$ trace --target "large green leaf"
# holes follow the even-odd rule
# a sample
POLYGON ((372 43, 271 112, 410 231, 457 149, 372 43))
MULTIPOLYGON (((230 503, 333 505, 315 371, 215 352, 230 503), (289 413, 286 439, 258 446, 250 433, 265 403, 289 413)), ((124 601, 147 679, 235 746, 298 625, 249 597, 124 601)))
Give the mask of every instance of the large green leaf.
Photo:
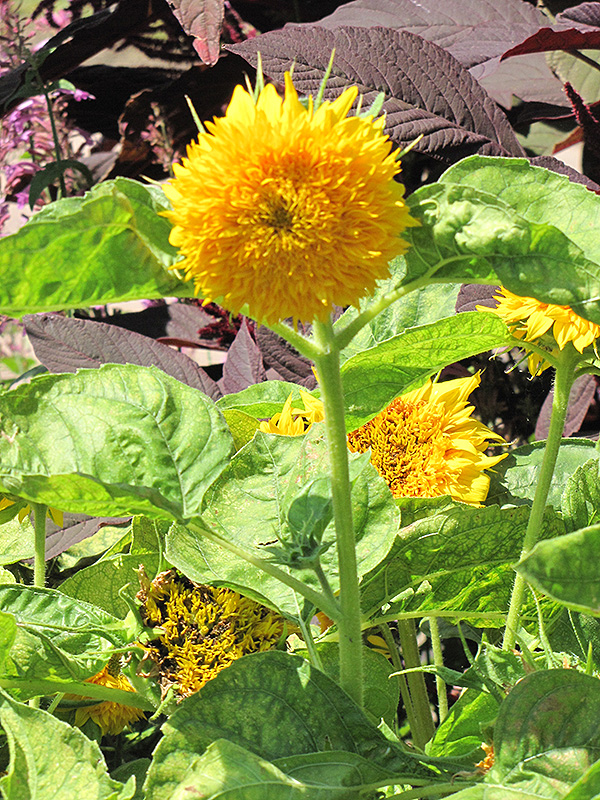
POLYGON ((217 739, 225 739, 269 761, 305 754, 338 751, 353 753, 369 760, 372 765, 396 774, 400 783, 419 778, 436 778, 418 759, 403 748, 387 740, 338 685, 303 659, 276 651, 243 657, 221 672, 199 692, 183 700, 163 728, 164 735, 155 752, 146 783, 147 800, 166 800, 171 797, 188 765, 217 739))
MULTIPOLYGON (((568 480, 561 501, 561 508, 567 529, 569 532, 596 524, 600 518, 600 460, 596 457, 579 466, 568 480)), ((595 456, 599 455, 594 450, 595 456)))
POLYGON ((448 715, 437 729, 432 740, 428 743, 426 752, 430 755, 464 760, 466 769, 473 769, 475 765, 486 756, 481 746, 486 739, 484 729, 494 721, 498 713, 499 703, 491 694, 468 688, 452 706, 448 715))
POLYGON ((70 198, 54 202, 40 211, 16 233, 0 240, 0 270, 3 279, 0 288, 0 312, 12 316, 137 299, 193 295, 193 284, 183 282, 169 269, 177 260, 177 251, 168 242, 170 223, 158 214, 169 206, 160 189, 122 178, 97 185, 82 198, 70 198))
POLYGON ((397 396, 422 384, 445 366, 459 360, 502 345, 507 341, 506 324, 495 315, 479 312, 467 312, 407 331, 348 359, 341 368, 346 409, 346 430, 353 430, 375 415, 397 396))
POLYGON ((228 462, 233 446, 231 435, 224 419, 211 400, 195 389, 185 386, 158 369, 129 365, 105 365, 99 369, 82 370, 75 374, 43 375, 0 397, 0 422, 3 434, 0 438, 0 483, 11 493, 67 511, 115 517, 142 512, 155 517, 187 519, 198 514, 204 493, 228 462))
POLYGON ((16 624, 15 640, 7 656, 2 672, 3 677, 9 678, 26 697, 36 693, 35 689, 29 692, 29 682, 44 679, 66 683, 73 681, 81 681, 99 671, 107 662, 110 652, 116 647, 122 647, 128 643, 128 634, 122 622, 99 608, 71 598, 55 590, 38 588, 17 584, 0 586, 0 610, 11 615, 16 624))
POLYGON ((600 241, 596 231, 600 218, 600 198, 583 185, 570 181, 567 176, 532 165, 527 159, 472 156, 461 161, 449 168, 440 179, 441 183, 460 184, 491 193, 529 222, 552 225, 561 231, 583 251, 588 259, 600 264, 600 241))
MULTIPOLYGON (((519 558, 530 509, 525 507, 501 509, 496 506, 477 508, 457 504, 419 520, 402 529, 385 559, 363 578, 361 585, 361 604, 365 615, 376 615, 384 604, 393 603, 393 613, 439 610, 485 613, 506 611, 514 578, 513 565, 519 558)), ((548 510, 545 520, 544 537, 558 536, 565 531, 560 518, 548 510)), ((488 624, 499 624, 490 618, 488 624)))
POLYGON ((533 549, 515 568, 535 587, 552 598, 578 611, 591 611, 597 614, 600 612, 600 572, 598 568, 600 561, 600 523, 551 540, 539 542, 533 549))
POLYGON ((299 385, 280 381, 267 381, 255 384, 239 392, 225 395, 217 401, 217 405, 221 410, 232 409, 243 412, 252 417, 260 419, 270 417, 279 412, 290 394, 293 394, 293 399, 300 402, 299 385))
MULTIPOLYGON (((520 447, 510 451, 505 459, 495 466, 491 475, 490 490, 488 494, 487 503, 522 505, 531 504, 545 450, 546 442, 542 441, 520 447)), ((546 504, 559 508, 566 483, 579 467, 590 459, 598 458, 600 454, 595 448, 595 442, 587 439, 571 439, 562 440, 546 504)))
MULTIPOLYGON (((494 195, 494 186, 485 192, 466 185, 437 183, 423 187, 412 194, 409 200, 412 215, 420 221, 421 226, 407 230, 404 235, 412 244, 406 255, 407 272, 404 283, 428 276, 434 282, 459 282, 501 284, 518 295, 536 297, 545 302, 569 305, 580 315, 600 324, 600 306, 596 298, 600 296, 600 265, 586 256, 582 250, 560 230, 547 222, 530 222, 494 195)), ((595 220, 586 219, 586 224, 600 227, 600 199, 595 220)))
POLYGON ((10 743, 10 762, 7 772, 0 780, 0 786, 5 800, 73 800, 78 797, 87 800, 131 800, 135 791, 135 782, 133 778, 125 785, 109 777, 103 756, 97 743, 91 741, 79 730, 57 719, 47 712, 18 703, 0 691, 0 722, 10 743))
POLYGON ((28 516, 20 523, 16 517, 12 519, 0 526, 0 565, 12 564, 22 559, 32 558, 35 554, 34 543, 34 531, 28 516))
MULTIPOLYGON (((314 479, 328 474, 329 462, 323 424, 316 424, 306 435, 297 437, 257 433, 252 441, 235 455, 228 466, 206 494, 201 525, 263 560, 271 557, 265 545, 272 545, 287 535, 287 512, 301 488, 314 479)), ((286 614, 297 615, 297 599, 293 591, 279 581, 204 538, 199 533, 177 527, 167 537, 167 559, 192 579, 203 583, 231 586, 268 603, 286 614)), ((371 569, 385 556, 398 529, 398 511, 387 485, 364 456, 350 456, 355 472, 352 490, 352 505, 357 546, 358 569, 361 575, 371 569)), ((339 586, 337 555, 333 545, 320 558, 334 592, 339 586)), ((319 588, 318 578, 311 569, 294 570, 295 576, 315 589, 319 588)), ((323 542, 334 542, 333 522, 324 531, 323 542)))

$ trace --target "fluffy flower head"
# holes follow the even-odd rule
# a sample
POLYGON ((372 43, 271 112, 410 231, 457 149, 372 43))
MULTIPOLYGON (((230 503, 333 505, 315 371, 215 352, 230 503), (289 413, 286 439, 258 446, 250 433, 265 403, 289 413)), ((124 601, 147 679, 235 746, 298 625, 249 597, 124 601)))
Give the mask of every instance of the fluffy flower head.
POLYGON ((490 457, 483 454, 490 443, 505 441, 471 416, 474 407, 467 403, 468 396, 479 385, 480 377, 478 373, 472 377, 433 384, 430 380, 423 387, 397 398, 381 413, 348 436, 349 446, 352 451, 364 452, 371 448, 371 462, 386 481, 395 497, 433 497, 447 495, 467 503, 481 503, 488 494, 489 478, 483 471, 498 463, 505 455, 490 457))
POLYGON ((174 209, 166 214, 174 225, 169 239, 185 258, 177 264, 196 285, 196 291, 236 312, 248 303, 250 316, 269 323, 288 317, 307 321, 328 316, 333 304, 351 305, 373 290, 376 280, 388 274, 388 261, 408 248, 399 233, 414 223, 403 201, 403 186, 393 180, 400 168, 383 129, 383 120, 347 116, 357 95, 356 87, 346 89, 334 102, 323 102, 316 110, 310 97, 307 109, 299 100, 289 74, 285 76, 285 99, 280 98, 273 85, 266 85, 256 100, 242 87, 237 85, 225 116, 206 124, 207 131, 189 146, 182 164, 174 166, 175 178, 163 188, 174 209))
MULTIPOLYGON (((520 297, 501 287, 498 294, 493 298, 499 302, 495 308, 479 307, 480 310, 491 311, 501 317, 509 326, 513 335, 526 342, 535 342, 548 334, 552 336, 559 350, 563 350, 569 341, 581 353, 600 336, 600 326, 582 318, 573 312, 570 307, 544 303, 530 297, 520 297)), ((532 375, 536 375, 550 365, 534 353, 529 356, 529 368, 532 375)), ((549 345, 550 350, 554 349, 552 341, 549 345)))

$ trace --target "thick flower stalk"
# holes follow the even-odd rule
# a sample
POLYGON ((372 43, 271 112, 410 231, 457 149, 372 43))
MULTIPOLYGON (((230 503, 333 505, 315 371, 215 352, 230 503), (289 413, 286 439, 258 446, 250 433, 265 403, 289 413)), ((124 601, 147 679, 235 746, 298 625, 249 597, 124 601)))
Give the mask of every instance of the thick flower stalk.
POLYGON ((486 498, 489 487, 489 478, 484 472, 503 459, 506 455, 486 456, 485 451, 492 443, 504 443, 503 439, 471 416, 474 409, 467 399, 480 382, 480 374, 471 377, 438 383, 427 382, 423 387, 396 398, 383 412, 347 436, 351 451, 364 452, 371 449, 371 462, 386 481, 395 497, 433 497, 448 495, 463 502, 479 504, 486 498))
POLYGON ((164 694, 172 685, 178 697, 188 696, 199 689, 235 660, 247 654, 272 649, 280 642, 285 630, 285 622, 279 614, 232 590, 195 584, 174 570, 159 575, 151 582, 141 573, 142 588, 137 598, 142 601, 141 614, 146 627, 157 629, 157 636, 146 644, 146 659, 156 665, 152 671, 157 673, 164 694))
POLYGON ((373 290, 376 280, 388 274, 388 261, 408 248, 399 235, 407 226, 416 225, 403 201, 404 186, 394 180, 401 168, 383 131, 384 120, 347 115, 359 91, 354 87, 346 89, 334 102, 324 102, 315 108, 311 97, 306 107, 299 99, 289 74, 285 76, 285 99, 280 98, 274 86, 266 85, 256 100, 242 87, 237 85, 225 116, 206 124, 207 131, 189 146, 182 164, 174 166, 175 178, 163 188, 174 209, 166 214, 173 224, 170 240, 184 257, 176 266, 195 282, 196 292, 236 312, 247 306, 249 315, 270 325, 289 317, 304 321, 327 318, 334 304, 350 306, 373 290))
MULTIPOLYGON (((498 304, 495 308, 477 307, 483 311, 490 311, 501 317, 507 324, 516 338, 523 340, 526 349, 528 342, 536 342, 550 353, 563 351, 569 341, 581 355, 600 336, 600 326, 575 314, 570 307, 545 303, 534 298, 517 296, 501 286, 498 293, 494 298, 498 304)), ((536 352, 529 354, 528 364, 531 375, 538 375, 551 364, 536 352)))

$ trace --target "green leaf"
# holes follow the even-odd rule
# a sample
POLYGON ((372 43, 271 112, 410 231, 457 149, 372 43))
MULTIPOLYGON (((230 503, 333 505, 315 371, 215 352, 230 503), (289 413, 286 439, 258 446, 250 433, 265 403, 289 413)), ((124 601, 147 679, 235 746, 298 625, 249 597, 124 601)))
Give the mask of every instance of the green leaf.
POLYGON ((448 715, 435 732, 433 739, 427 744, 426 754, 437 757, 445 757, 462 760, 467 768, 473 769, 475 764, 484 758, 485 754, 480 745, 486 740, 484 729, 495 720, 498 713, 499 703, 491 694, 468 688, 452 706, 448 715))
MULTIPOLYGON (((599 198, 584 185, 570 181, 567 176, 533 165, 527 159, 472 156, 461 161, 449 168, 440 179, 441 183, 458 184, 491 193, 529 222, 553 225, 578 246, 584 252, 586 257, 596 263, 600 263, 600 242, 596 233, 600 212, 599 198)), ((550 286, 543 286, 544 290, 550 290, 550 286)))
POLYGON ((564 796, 563 800, 597 800, 600 796, 600 761, 596 761, 581 777, 574 785, 567 795, 564 796))
POLYGON ((273 651, 243 657, 221 672, 199 692, 183 700, 163 728, 164 735, 155 752, 146 786, 147 800, 164 800, 171 797, 189 763, 218 739, 226 739, 268 761, 303 754, 339 750, 357 754, 367 759, 375 766, 396 773, 399 784, 417 778, 436 778, 415 756, 387 740, 345 693, 329 678, 302 659, 285 653, 273 651))
POLYGON ((0 565, 12 564, 23 559, 27 559, 31 558, 35 555, 34 540, 34 530, 27 515, 21 524, 16 517, 0 526, 0 565))
POLYGON ((600 461, 596 457, 578 467, 568 480, 561 501, 561 508, 566 527, 568 532, 588 527, 597 523, 600 518, 600 461))
MULTIPOLYGON (((409 293, 378 314, 370 323, 361 329, 341 354, 342 364, 352 356, 374 347, 386 340, 396 336, 411 328, 432 324, 443 318, 455 316, 455 307, 460 286, 451 284, 439 285, 433 284, 409 293)), ((404 263, 404 259, 395 259, 391 266, 392 274, 389 279, 379 282, 372 299, 377 299, 395 288, 403 276, 398 269, 394 269, 396 262, 404 263)), ((358 309, 350 307, 334 325, 338 328, 348 323, 358 315, 358 309)))
MULTIPOLYGON (((390 727, 395 724, 399 701, 400 692, 398 680, 390 677, 394 670, 387 658, 369 647, 363 647, 364 687, 364 706, 368 715, 375 719, 377 723, 383 718, 390 727)), ((322 672, 339 684, 339 649, 337 643, 331 642, 320 642, 315 645, 321 661, 322 672)), ((308 653, 301 649, 298 654, 308 659, 308 653)))
POLYGON ((240 449, 252 439, 260 424, 256 418, 236 408, 221 408, 222 412, 231 432, 236 451, 240 449))
MULTIPOLYGON (((303 486, 316 478, 328 475, 329 461, 323 424, 315 424, 305 436, 284 436, 257 432, 254 439, 235 455, 228 466, 206 495, 202 515, 202 525, 222 537, 263 559, 270 557, 266 546, 277 544, 280 536, 285 540, 287 533, 287 509, 303 486)), ((190 578, 201 583, 229 586, 270 605, 293 617, 298 615, 297 599, 294 592, 277 580, 191 531, 177 527, 167 537, 167 559, 190 578)), ((352 504, 357 545, 358 570, 361 575, 376 565, 388 550, 398 525, 398 511, 388 487, 366 458, 353 456, 350 461, 360 471, 352 486, 352 504)), ((337 556, 332 546, 321 557, 322 566, 334 591, 339 587, 337 556)), ((316 589, 320 588, 318 580, 312 569, 294 570, 294 576, 316 589)), ((332 524, 325 530, 324 541, 334 538, 332 524)))
POLYGON ((562 798, 596 760, 600 751, 600 683, 598 679, 570 670, 549 670, 534 673, 526 677, 513 688, 501 706, 494 733, 495 764, 483 781, 495 789, 484 795, 495 800, 505 796, 498 793, 504 782, 521 791, 549 798, 562 798))
MULTIPOLYGON (((510 504, 518 505, 531 504, 545 450, 546 442, 542 441, 511 450, 505 459, 495 466, 491 475, 490 488, 487 500, 488 504, 496 503, 501 505, 510 504)), ((600 456, 600 452, 596 451, 594 442, 587 439, 568 438, 562 440, 546 504, 559 508, 561 504, 561 498, 567 481, 583 463, 600 456)))
POLYGON ((468 312, 421 327, 411 329, 370 349, 355 355, 346 361, 341 368, 346 409, 346 425, 348 432, 355 429, 378 413, 396 397, 421 385, 445 366, 462 359, 502 345, 507 339, 506 324, 497 316, 480 312, 468 312))
MULTIPOLYGON (((501 284, 516 294, 523 296, 534 296, 545 302, 571 306, 580 315, 600 324, 600 307, 596 299, 600 294, 600 265, 594 260, 590 260, 578 246, 560 230, 547 222, 530 222, 494 195, 494 186, 484 192, 469 186, 438 182, 418 189, 409 199, 411 214, 421 222, 421 226, 407 230, 403 235, 412 245, 406 254, 407 274, 403 282, 407 283, 427 275, 434 282, 459 282, 501 284)), ((588 219, 585 223, 600 227, 600 202, 594 221, 588 219)))
POLYGON ((0 779, 0 787, 6 800, 72 800, 79 797, 88 800, 131 800, 135 791, 135 782, 132 778, 125 786, 108 775, 104 758, 97 744, 87 739, 82 732, 61 721, 44 711, 18 703, 0 691, 0 722, 9 740, 11 755, 10 764, 6 775, 0 779))
POLYGON ((124 592, 132 601, 140 588, 137 571, 142 563, 150 579, 154 578, 159 568, 160 556, 157 552, 141 554, 120 554, 103 559, 88 567, 79 570, 60 585, 60 591, 66 595, 91 604, 106 611, 117 618, 123 619, 130 609, 126 602, 119 594, 119 590, 127 587, 124 592))
POLYGON ((41 210, 15 234, 4 237, 0 242, 0 269, 3 279, 0 288, 0 313, 13 317, 29 313, 82 307, 136 299, 172 296, 190 297, 194 293, 191 283, 184 283, 169 268, 177 261, 177 252, 168 242, 171 224, 158 214, 169 207, 161 189, 123 178, 98 184, 82 198, 68 198, 52 203, 41 210))
POLYGON ((600 574, 598 567, 600 560, 600 524, 547 541, 538 542, 534 549, 514 568, 535 587, 548 596, 578 611, 600 612, 600 574))
POLYGON ((154 520, 141 516, 135 516, 132 521, 132 540, 130 550, 131 555, 154 554, 162 552, 164 549, 165 538, 171 524, 164 520, 154 520))
MULTIPOLYGON (((499 621, 484 616, 488 612, 506 612, 514 578, 513 565, 519 559, 530 510, 525 507, 501 509, 497 506, 473 508, 457 503, 453 508, 441 510, 402 529, 387 555, 361 582, 361 606, 366 617, 376 615, 385 603, 394 603, 385 614, 420 611, 425 617, 428 610, 444 610, 460 612, 477 612, 483 616, 469 621, 473 624, 499 625, 499 621)), ((543 535, 549 537, 560 535, 565 530, 559 516, 547 511, 543 535)))
POLYGON ((6 658, 2 676, 11 679, 11 685, 18 685, 25 698, 36 694, 28 685, 34 681, 44 679, 65 683, 82 681, 96 673, 106 664, 110 653, 115 647, 124 647, 128 641, 128 634, 122 622, 97 607, 70 598, 58 591, 16 584, 12 585, 0 585, 0 610, 10 613, 16 623, 16 638, 6 658))
POLYGON ((283 405, 291 393, 295 401, 301 402, 299 385, 280 381, 265 381, 251 386, 237 393, 228 394, 217 401, 217 407, 223 412, 227 409, 234 409, 256 419, 266 419, 281 411, 283 405))
POLYGON ((98 369, 81 370, 75 374, 43 375, 0 397, 0 423, 4 432, 0 440, 0 480, 7 491, 19 496, 68 511, 93 515, 114 516, 141 513, 156 517, 186 519, 197 515, 204 493, 228 462, 233 445, 226 423, 212 401, 199 391, 184 385, 157 369, 130 365, 105 365, 98 369))

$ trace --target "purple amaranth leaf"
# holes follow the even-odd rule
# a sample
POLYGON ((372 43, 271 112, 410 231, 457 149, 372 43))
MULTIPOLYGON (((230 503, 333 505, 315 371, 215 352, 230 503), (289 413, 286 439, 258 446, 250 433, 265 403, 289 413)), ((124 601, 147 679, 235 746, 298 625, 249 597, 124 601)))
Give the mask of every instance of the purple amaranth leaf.
POLYGON ((355 0, 340 7, 330 15, 319 21, 320 26, 332 28, 348 25, 363 27, 383 26, 415 33, 447 50, 466 67, 471 67, 488 61, 501 55, 508 48, 521 42, 525 38, 535 33, 547 19, 539 10, 521 0, 446 0, 442 3, 438 0, 355 0))
POLYGON ((555 17, 557 22, 575 22, 582 25, 596 26, 600 26, 600 2, 585 2, 576 6, 566 9, 555 17))
POLYGON ((483 306, 495 308, 498 304, 494 297, 500 287, 478 284, 464 284, 459 291, 455 306, 456 313, 460 313, 477 310, 477 306, 483 306))
POLYGON ((103 527, 124 525, 130 521, 130 517, 112 518, 92 518, 81 515, 64 514, 64 528, 51 531, 46 538, 46 561, 64 552, 74 545, 94 535, 103 527))
POLYGON ((315 388, 317 382, 312 369, 311 362, 305 357, 300 354, 285 340, 266 327, 262 326, 257 328, 256 339, 261 351, 265 367, 269 370, 274 370, 281 380, 298 384, 305 387, 309 390, 315 388))
POLYGON ((56 314, 36 314, 23 317, 25 328, 37 357, 52 372, 74 372, 79 368, 96 368, 105 363, 134 364, 145 366, 154 365, 181 382, 201 391, 216 401, 222 394, 216 383, 191 359, 167 346, 140 334, 108 324, 94 321, 66 318, 56 314))
POLYGON ((220 38, 224 15, 224 0, 168 0, 174 15, 182 26, 184 32, 194 37, 193 46, 201 60, 208 65, 213 65, 218 61, 220 50, 220 38))
MULTIPOLYGON (((563 437, 568 437, 579 430, 596 393, 596 381, 593 375, 583 375, 575 381, 572 388, 563 433, 563 437)), ((535 433, 536 441, 546 439, 548 434, 554 394, 553 388, 544 401, 536 424, 535 433)))
POLYGON ((219 388, 223 394, 235 393, 266 380, 266 376, 261 353, 249 332, 245 318, 237 335, 227 354, 227 358, 223 367, 223 376, 218 382, 219 388))
POLYGON ((166 325, 166 333, 169 338, 179 339, 197 343, 201 342, 199 334, 199 330, 205 327, 215 319, 209 314, 199 305, 178 302, 168 306, 169 320, 166 325))
POLYGON ((569 51, 575 49, 598 49, 600 45, 600 30, 594 29, 584 31, 573 28, 561 29, 555 29, 545 26, 519 44, 507 50, 502 56, 502 60, 514 56, 558 50, 569 51))
POLYGON ((384 96, 383 110, 386 114, 386 132, 397 145, 406 146, 423 134, 415 149, 452 162, 470 154, 523 156, 524 152, 504 114, 464 67, 444 49, 414 34, 387 28, 342 27, 331 30, 316 26, 288 26, 227 48, 256 65, 259 50, 265 73, 278 82, 283 82, 284 75, 294 64, 294 83, 300 94, 316 94, 335 48, 335 57, 332 73, 325 90, 326 99, 334 99, 350 84, 357 85, 366 108, 382 92, 384 96))

